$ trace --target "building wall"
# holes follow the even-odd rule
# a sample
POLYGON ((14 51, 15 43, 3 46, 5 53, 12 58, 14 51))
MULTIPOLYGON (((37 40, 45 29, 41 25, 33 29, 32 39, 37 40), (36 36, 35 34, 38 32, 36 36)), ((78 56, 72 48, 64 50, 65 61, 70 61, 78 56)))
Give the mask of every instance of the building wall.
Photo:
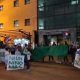
POLYGON ((45 0, 38 0, 39 4, 39 11, 38 9, 39 13, 38 11, 39 15, 39 20, 40 18, 39 23, 39 30, 41 26, 45 28, 43 29, 50 29, 65 28, 75 28, 75 27, 79 28, 80 24, 80 0, 49 0, 51 1, 45 0))
POLYGON ((74 28, 69 28, 65 29, 60 29, 48 30, 39 30, 39 44, 44 44, 44 38, 45 34, 47 36, 53 36, 62 35, 63 39, 62 37, 63 41, 67 40, 65 38, 66 37, 65 33, 66 32, 70 33, 70 36, 67 36, 71 38, 69 40, 67 39, 69 41, 70 40, 75 42, 76 40, 76 29, 74 28), (65 36, 65 37, 64 37, 64 36, 65 36))
MULTIPOLYGON (((74 32, 74 36, 73 34, 72 32, 71 33, 70 31, 71 36, 71 40, 75 41, 76 40, 80 41, 80 36, 79 38, 80 34, 80 0, 49 0, 51 1, 47 0, 38 0, 38 28, 40 32, 40 30, 44 31, 45 34, 45 30, 47 30, 52 31, 53 29, 53 31, 57 29, 59 30, 62 29, 66 29, 64 30, 68 29, 73 28, 75 29, 73 32, 74 32)), ((54 36, 54 31, 53 34, 54 36)))
MULTIPOLYGON (((27 32, 31 32, 30 33, 32 36, 32 42, 34 39, 34 30, 37 30, 37 0, 30 0, 30 4, 28 4, 24 5, 24 0, 19 0, 19 6, 18 7, 14 7, 13 5, 13 1, 15 0, 0 0, 0 5, 3 5, 3 9, 4 10, 0 11, 0 23, 3 23, 3 28, 0 28, 0 31, 14 30, 18 29, 22 29, 27 32), (26 26, 24 25, 25 19, 27 19, 30 18, 30 26, 26 26), (19 20, 19 26, 18 27, 14 27, 14 20, 19 20)), ((4 33, 6 34, 5 31, 4 33)), ((17 37, 19 36, 18 34, 17 37)))

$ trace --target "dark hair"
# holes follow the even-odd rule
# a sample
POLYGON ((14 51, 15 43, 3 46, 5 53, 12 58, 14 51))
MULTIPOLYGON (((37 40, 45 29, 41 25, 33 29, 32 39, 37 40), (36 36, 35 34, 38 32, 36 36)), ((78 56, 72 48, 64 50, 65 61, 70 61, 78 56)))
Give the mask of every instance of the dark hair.
POLYGON ((9 49, 10 48, 6 48, 4 49, 8 51, 9 49))
POLYGON ((80 48, 80 44, 76 47, 79 48, 80 48))

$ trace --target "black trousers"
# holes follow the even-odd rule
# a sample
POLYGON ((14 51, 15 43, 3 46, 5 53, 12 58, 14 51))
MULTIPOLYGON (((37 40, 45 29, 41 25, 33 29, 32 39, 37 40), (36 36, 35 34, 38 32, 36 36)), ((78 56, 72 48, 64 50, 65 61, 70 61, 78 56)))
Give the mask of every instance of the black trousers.
POLYGON ((28 59, 26 62, 27 69, 30 69, 30 61, 28 59))
POLYGON ((30 60, 27 60, 27 55, 25 55, 24 58, 24 63, 27 69, 30 69, 30 60))
POLYGON ((53 56, 49 56, 49 61, 53 60, 54 59, 53 56))

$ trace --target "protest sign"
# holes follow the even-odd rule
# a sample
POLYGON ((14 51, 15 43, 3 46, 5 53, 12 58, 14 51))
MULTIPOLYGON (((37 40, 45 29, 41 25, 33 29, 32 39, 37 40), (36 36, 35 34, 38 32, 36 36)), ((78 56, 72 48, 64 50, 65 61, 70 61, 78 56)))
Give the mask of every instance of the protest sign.
POLYGON ((20 55, 9 55, 8 58, 7 66, 7 70, 12 70, 23 69, 24 67, 24 56, 20 55))
POLYGON ((76 67, 80 69, 80 55, 78 54, 76 54, 75 57, 74 63, 74 67, 76 67))

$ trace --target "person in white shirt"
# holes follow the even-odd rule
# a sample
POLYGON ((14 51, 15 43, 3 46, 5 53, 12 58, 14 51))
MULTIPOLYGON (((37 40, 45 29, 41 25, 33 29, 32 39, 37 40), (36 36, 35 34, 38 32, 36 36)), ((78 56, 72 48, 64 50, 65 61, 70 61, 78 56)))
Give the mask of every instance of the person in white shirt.
POLYGON ((0 48, 0 62, 2 62, 0 63, 5 62, 5 49, 4 48, 0 48))
POLYGON ((24 47, 23 52, 23 53, 25 56, 25 63, 27 67, 27 70, 30 70, 30 60, 31 54, 29 50, 28 51, 27 47, 24 47))
POLYGON ((21 55, 21 52, 17 49, 16 48, 15 55, 21 55))
POLYGON ((10 55, 9 49, 7 47, 5 50, 5 65, 7 65, 8 61, 8 55, 10 55))

